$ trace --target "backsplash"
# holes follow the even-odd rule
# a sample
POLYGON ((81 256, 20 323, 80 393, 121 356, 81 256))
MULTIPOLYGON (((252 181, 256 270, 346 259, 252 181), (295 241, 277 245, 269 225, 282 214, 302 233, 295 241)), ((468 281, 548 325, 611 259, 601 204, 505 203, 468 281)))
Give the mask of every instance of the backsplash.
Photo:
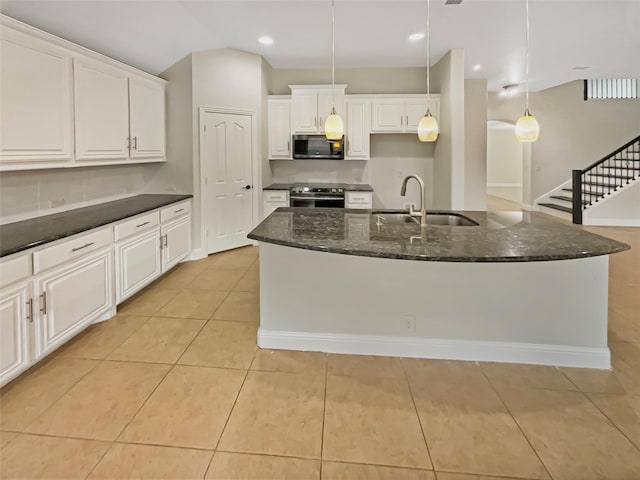
POLYGON ((273 179, 273 183, 286 183, 301 182, 324 183, 368 183, 369 179, 368 162, 364 161, 334 160, 271 160, 271 166, 273 179))
POLYGON ((144 166, 121 166, 97 167, 14 172, 3 172, 0 176, 0 224, 4 224, 90 205, 142 193, 144 189, 144 166))

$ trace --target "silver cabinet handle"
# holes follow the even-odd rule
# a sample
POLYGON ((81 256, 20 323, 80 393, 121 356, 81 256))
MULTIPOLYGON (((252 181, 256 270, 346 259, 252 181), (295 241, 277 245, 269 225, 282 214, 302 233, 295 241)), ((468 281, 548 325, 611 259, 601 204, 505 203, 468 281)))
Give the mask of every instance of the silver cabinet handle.
POLYGON ((406 117, 406 124, 408 127, 409 123, 408 114, 406 117))
POLYGON ((164 237, 164 247, 167 248, 168 246, 168 234, 165 234, 164 237))
POLYGON ((127 149, 131 150, 131 137, 127 137, 127 149))
POLYGON ((134 136, 133 139, 133 149, 136 150, 137 150, 137 136, 134 136))
POLYGON ((46 292, 42 292, 44 293, 40 294, 41 304, 39 311, 43 314, 46 315, 47 311, 47 301, 46 292))
POLYGON ((322 118, 320 115, 319 120, 319 127, 322 127, 323 125, 322 118))
POLYGON ((141 224, 137 225, 136 224, 136 228, 139 228, 146 225, 150 223, 150 221, 147 221, 141 224))
POLYGON ((174 213, 178 213, 183 211, 186 209, 184 208, 180 208, 182 209, 175 210, 174 213))
POLYGON ((290 153, 290 141, 288 141, 287 144, 287 152, 290 153))
POLYGON ((318 118, 316 116, 314 119, 314 127, 318 128, 317 127, 317 122, 318 118))
POLYGON ((33 323, 33 299, 31 298, 26 302, 27 308, 27 320, 30 322, 28 323, 33 323))
POLYGON ((164 247, 164 237, 162 234, 160 237, 160 249, 161 251, 164 247))
POLYGON ((403 116, 401 116, 401 127, 403 124, 403 116))
POLYGON ((95 244, 93 243, 95 242, 90 242, 80 247, 72 248, 72 252, 75 252, 83 249, 88 247, 95 244))

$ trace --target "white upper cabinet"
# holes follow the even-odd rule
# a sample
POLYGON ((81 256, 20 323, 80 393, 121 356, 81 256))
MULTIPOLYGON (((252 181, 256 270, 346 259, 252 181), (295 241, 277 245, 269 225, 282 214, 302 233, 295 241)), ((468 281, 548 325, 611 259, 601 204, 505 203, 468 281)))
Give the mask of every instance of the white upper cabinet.
POLYGON ((421 119, 429 108, 432 115, 437 119, 439 115, 439 95, 398 95, 394 96, 379 96, 372 98, 372 116, 371 129, 372 133, 416 133, 418 124, 421 119))
POLYGON ((164 157, 165 153, 165 90, 163 85, 134 77, 129 77, 130 136, 131 140, 131 147, 130 154, 131 158, 145 158, 164 157))
POLYGON ((87 60, 76 59, 74 63, 75 99, 76 158, 80 160, 105 159, 127 159, 129 155, 129 125, 128 76, 125 72, 100 63, 87 60))
POLYGON ((165 81, 5 16, 0 15, 0 166, 0 170, 18 170, 165 161, 165 81))
POLYGON ((290 85, 292 93, 291 98, 291 106, 292 132, 300 134, 319 134, 324 133, 324 123, 334 104, 337 111, 340 115, 344 115, 345 95, 346 85, 336 85, 333 87, 330 85, 290 85))
POLYGON ((52 163, 70 163, 73 153, 72 102, 72 58, 69 52, 41 40, 7 28, 0 28, 0 139, 0 164, 3 170, 26 168, 33 168, 36 164, 45 167, 52 163))
POLYGON ((279 98, 274 96, 268 99, 268 120, 269 142, 269 159, 292 159, 291 144, 291 122, 290 118, 291 104, 290 97, 284 98, 279 98))
POLYGON ((370 117, 370 101, 365 99, 348 99, 346 103, 346 143, 345 160, 355 159, 362 160, 368 160, 370 155, 370 128, 371 124, 370 117))

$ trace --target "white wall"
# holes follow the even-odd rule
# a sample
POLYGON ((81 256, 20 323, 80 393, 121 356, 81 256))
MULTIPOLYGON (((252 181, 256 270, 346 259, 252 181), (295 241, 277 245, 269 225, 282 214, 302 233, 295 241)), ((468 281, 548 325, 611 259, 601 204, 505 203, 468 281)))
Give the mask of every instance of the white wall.
POLYGON ((583 224, 590 225, 610 225, 633 226, 640 227, 640 179, 636 181, 608 197, 591 206, 583 212, 583 224))
POLYGON ((126 197, 144 192, 144 171, 142 166, 109 166, 107 167, 75 168, 14 172, 3 172, 0 176, 0 222, 4 224, 38 216, 56 213, 62 211, 126 197))
MULTIPOLYGON (((523 200, 524 204, 532 204, 534 200, 571 178, 571 169, 583 168, 605 156, 637 136, 640 131, 640 100, 583 100, 583 81, 576 81, 538 92, 532 93, 530 97, 530 110, 537 118, 541 127, 539 140, 531 145, 531 187, 529 192, 526 184, 527 172, 524 173, 523 200)), ((513 97, 503 97, 495 93, 489 93, 488 116, 489 120, 501 120, 514 123, 524 111, 524 94, 513 97)), ((525 148, 525 170, 527 161, 525 148)))
POLYGON ((464 151, 465 158, 464 169, 465 180, 464 185, 464 200, 465 210, 486 210, 487 145, 487 79, 482 79, 464 80, 464 112, 465 140, 464 151))
POLYGON ((368 162, 362 161, 332 160, 271 160, 272 179, 274 183, 308 182, 321 183, 369 183, 370 179, 369 175, 368 162))
POLYGON ((523 173, 522 164, 523 159, 522 144, 515 139, 514 126, 509 127, 489 127, 487 133, 487 186, 492 187, 507 187, 522 186, 522 177, 523 173))

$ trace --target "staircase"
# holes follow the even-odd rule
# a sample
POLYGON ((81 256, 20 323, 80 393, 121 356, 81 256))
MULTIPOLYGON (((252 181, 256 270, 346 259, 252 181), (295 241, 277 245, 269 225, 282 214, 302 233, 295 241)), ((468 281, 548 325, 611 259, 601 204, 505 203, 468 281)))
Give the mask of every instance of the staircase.
POLYGON ((569 219, 574 223, 581 224, 583 211, 635 181, 640 180, 640 135, 612 153, 582 170, 573 170, 572 180, 568 181, 551 192, 537 204, 541 207, 541 211, 569 219))

